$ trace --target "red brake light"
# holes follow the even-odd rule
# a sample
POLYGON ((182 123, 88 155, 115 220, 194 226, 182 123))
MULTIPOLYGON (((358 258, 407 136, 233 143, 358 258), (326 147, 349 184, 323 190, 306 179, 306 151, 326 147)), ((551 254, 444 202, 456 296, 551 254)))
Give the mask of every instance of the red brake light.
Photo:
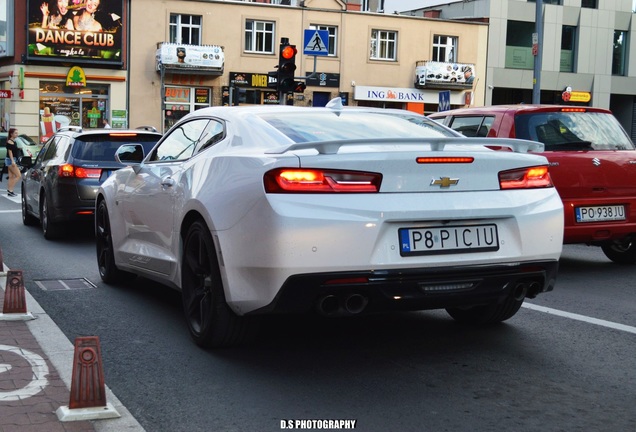
POLYGON ((95 178, 99 179, 101 175, 101 169, 95 168, 90 168, 76 167, 70 164, 64 164, 59 167, 58 171, 58 175, 61 177, 89 178, 95 178))
POLYGON ((539 188, 554 187, 550 177, 547 166, 538 166, 536 167, 523 168, 507 171, 499 172, 499 181, 501 189, 514 189, 539 188))
POLYGON ((375 193, 379 191, 382 178, 381 174, 364 172, 311 169, 280 168, 268 172, 263 176, 266 193, 375 193))
POLYGON ((586 112, 586 109, 584 108, 563 108, 562 107, 561 112, 586 112))
POLYGON ((418 157, 415 161, 419 164, 431 164, 452 163, 472 163, 475 159, 472 157, 418 157))

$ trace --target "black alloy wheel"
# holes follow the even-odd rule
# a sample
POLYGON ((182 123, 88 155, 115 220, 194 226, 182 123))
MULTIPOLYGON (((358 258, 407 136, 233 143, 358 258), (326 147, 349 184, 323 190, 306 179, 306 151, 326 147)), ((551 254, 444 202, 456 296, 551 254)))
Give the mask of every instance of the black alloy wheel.
POLYGON ((108 284, 120 282, 134 278, 134 274, 120 270, 115 264, 114 253, 108 211, 105 201, 101 200, 97 207, 95 218, 95 227, 96 249, 98 267, 100 276, 103 281, 108 284))
POLYGON ((201 221, 195 221, 189 228, 183 242, 182 275, 182 297, 184 312, 191 335, 196 344, 204 348, 218 348, 236 345, 244 341, 247 334, 250 318, 237 316, 227 305, 213 240, 207 226, 201 221))
POLYGON ((45 191, 42 191, 40 197, 41 195, 40 210, 40 220, 44 237, 48 240, 55 239, 59 237, 61 233, 61 228, 59 224, 55 223, 51 220, 52 216, 51 210, 46 195, 45 191))
POLYGON ((38 223, 38 219, 29 213, 28 214, 26 199, 26 191, 23 185, 21 188, 21 203, 22 219, 24 226, 33 226, 38 223))

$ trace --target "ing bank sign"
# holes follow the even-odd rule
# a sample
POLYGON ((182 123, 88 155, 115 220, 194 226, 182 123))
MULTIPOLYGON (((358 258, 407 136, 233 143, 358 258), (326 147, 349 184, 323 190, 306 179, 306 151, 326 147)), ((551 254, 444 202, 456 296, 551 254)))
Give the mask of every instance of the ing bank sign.
POLYGON ((381 101, 390 102, 416 102, 421 103, 430 102, 430 92, 425 91, 412 88, 373 87, 365 86, 355 86, 354 99, 359 100, 381 101))

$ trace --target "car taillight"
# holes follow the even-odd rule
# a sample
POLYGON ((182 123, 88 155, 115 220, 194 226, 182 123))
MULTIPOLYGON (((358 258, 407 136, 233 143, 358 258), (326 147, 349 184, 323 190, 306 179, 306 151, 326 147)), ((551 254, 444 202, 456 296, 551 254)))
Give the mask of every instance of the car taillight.
POLYGON ((321 169, 278 168, 268 172, 263 176, 266 193, 375 193, 379 191, 382 178, 382 174, 364 172, 321 169))
POLYGON ((61 177, 88 178, 95 178, 99 179, 101 175, 101 169, 97 168, 90 168, 76 167, 71 164, 65 164, 60 166, 59 165, 58 174, 61 177))
POLYGON ((534 167, 531 167, 499 172, 499 181, 501 189, 519 189, 540 188, 553 187, 553 184, 547 166, 538 166, 534 167))

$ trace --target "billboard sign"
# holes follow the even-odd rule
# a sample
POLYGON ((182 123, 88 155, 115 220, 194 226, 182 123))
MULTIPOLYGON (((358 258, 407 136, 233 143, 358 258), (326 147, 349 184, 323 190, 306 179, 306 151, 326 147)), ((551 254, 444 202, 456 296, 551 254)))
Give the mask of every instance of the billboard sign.
POLYGON ((123 29, 126 25, 123 21, 123 0, 58 0, 28 0, 28 47, 27 56, 28 60, 61 61, 78 63, 84 62, 119 65, 123 62, 122 57, 123 29))

